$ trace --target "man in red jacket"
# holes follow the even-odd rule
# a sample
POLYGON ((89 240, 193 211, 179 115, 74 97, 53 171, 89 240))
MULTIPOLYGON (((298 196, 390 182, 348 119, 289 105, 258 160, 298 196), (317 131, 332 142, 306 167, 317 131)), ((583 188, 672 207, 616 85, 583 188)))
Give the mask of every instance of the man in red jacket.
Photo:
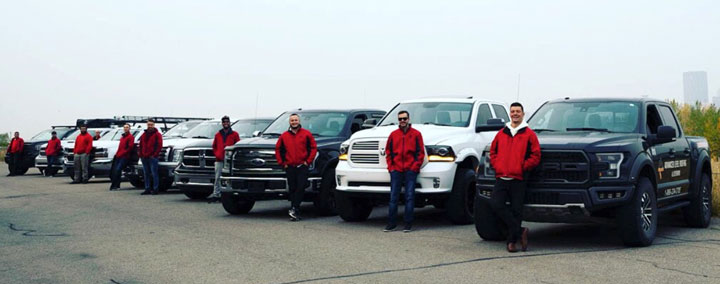
POLYGON ((53 168, 53 165, 57 163, 60 154, 62 150, 61 141, 57 137, 56 130, 51 132, 52 137, 48 142, 46 147, 47 167, 45 171, 45 176, 54 176, 56 172, 53 168))
POLYGON ((84 124, 80 128, 80 133, 77 137, 75 142, 73 151, 74 155, 74 166, 75 178, 72 183, 74 184, 79 183, 87 183, 89 179, 89 158, 92 153, 93 143, 93 137, 87 132, 87 128, 84 124))
POLYGON ((125 168, 126 164, 131 152, 134 148, 134 144, 135 138, 130 132, 130 125, 126 123, 123 127, 123 132, 122 136, 120 140, 118 149, 114 157, 113 165, 111 171, 111 182, 110 191, 120 189, 121 177, 122 170, 125 168))
POLYGON ((491 145, 490 154, 490 162, 496 173, 496 180, 491 199, 491 206, 500 219, 508 226, 507 251, 512 252, 517 252, 516 242, 520 239, 523 252, 527 249, 528 228, 521 227, 523 205, 526 186, 526 174, 540 164, 541 150, 537 136, 524 121, 524 108, 519 102, 511 103, 510 110, 511 121, 497 133, 491 145), (509 208, 505 202, 510 202, 509 208))
POLYGON ((230 119, 227 115, 221 119, 223 128, 216 133, 212 146, 213 152, 215 156, 215 162, 214 167, 215 171, 214 192, 209 197, 209 202, 217 202, 220 198, 220 190, 221 188, 220 179, 224 165, 224 159, 225 155, 224 151, 226 146, 230 146, 240 141, 239 134, 230 127, 230 119))
POLYGON ((300 220, 300 215, 299 208, 303 198, 305 188, 308 183, 308 175, 309 167, 313 162, 317 153, 317 147, 316 142, 311 132, 303 128, 300 123, 300 118, 298 114, 291 114, 289 118, 290 128, 281 135, 276 144, 275 152, 278 163, 285 169, 291 202, 291 207, 288 213, 292 221, 296 221, 300 220))
POLYGON ((425 157, 425 149, 423 139, 421 133, 410 125, 410 117, 407 111, 403 110, 398 113, 398 122, 399 128, 391 133, 385 147, 387 167, 391 177, 391 188, 389 208, 389 218, 388 223, 384 230, 386 232, 393 231, 396 227, 396 219, 398 203, 402 187, 404 182, 405 188, 405 208, 404 221, 405 225, 403 231, 407 233, 412 230, 412 223, 414 219, 414 200, 416 181, 425 157))
POLYGON ((10 156, 9 163, 10 161, 9 168, 9 174, 6 176, 14 176, 19 174, 19 164, 21 164, 24 145, 24 140, 19 137, 19 132, 15 132, 13 137, 8 146, 7 154, 10 156))
POLYGON ((155 127, 155 123, 153 119, 148 119, 147 124, 147 128, 140 138, 139 147, 139 156, 142 162, 144 171, 145 191, 140 194, 143 195, 149 195, 147 194, 157 195, 159 190, 158 158, 163 145, 162 136, 159 131, 155 127))

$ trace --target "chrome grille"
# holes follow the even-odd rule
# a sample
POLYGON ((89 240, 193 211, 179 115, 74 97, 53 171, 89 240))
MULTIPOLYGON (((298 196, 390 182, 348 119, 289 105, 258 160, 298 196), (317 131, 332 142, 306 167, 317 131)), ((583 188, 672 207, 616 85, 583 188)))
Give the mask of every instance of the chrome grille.
POLYGON ((379 148, 379 141, 359 141, 352 144, 352 150, 378 150, 379 148))
POLYGON ((161 151, 160 152, 158 157, 158 161, 167 161, 168 157, 169 150, 168 147, 162 147, 161 151))
POLYGON ((183 154, 182 166, 189 168, 214 168, 215 161, 215 157, 212 149, 208 148, 202 149, 186 149, 183 154))
POLYGON ((232 163, 233 172, 241 172, 257 174, 262 173, 283 173, 284 171, 277 161, 274 148, 264 149, 244 149, 240 148, 235 150, 232 163))
POLYGON ((377 154, 352 154, 350 155, 350 159, 353 163, 362 164, 379 164, 380 160, 379 159, 379 155, 377 154))

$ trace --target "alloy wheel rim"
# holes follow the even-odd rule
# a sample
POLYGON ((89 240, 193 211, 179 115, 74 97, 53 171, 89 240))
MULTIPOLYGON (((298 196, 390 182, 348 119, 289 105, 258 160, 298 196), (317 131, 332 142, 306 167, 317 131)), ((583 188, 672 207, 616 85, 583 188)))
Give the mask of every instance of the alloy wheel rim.
POLYGON ((653 223, 652 218, 653 216, 652 201, 648 193, 646 192, 641 195, 641 201, 640 212, 642 220, 642 226, 643 230, 647 232, 647 231, 651 230, 653 223))
POLYGON ((702 188, 702 200, 703 210, 705 213, 709 212, 710 206, 710 196, 709 192, 710 192, 708 187, 707 184, 704 184, 702 188))

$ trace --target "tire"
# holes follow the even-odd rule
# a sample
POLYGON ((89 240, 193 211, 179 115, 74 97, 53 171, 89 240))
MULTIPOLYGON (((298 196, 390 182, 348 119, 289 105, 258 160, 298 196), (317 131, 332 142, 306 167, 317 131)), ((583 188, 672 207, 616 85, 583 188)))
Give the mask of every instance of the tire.
POLYGON ((373 207, 369 200, 365 200, 351 197, 347 196, 347 193, 340 191, 335 190, 335 199, 337 211, 340 216, 344 221, 351 222, 359 222, 367 220, 372 211, 373 207))
POLYGON ((314 201, 314 206, 318 215, 325 216, 332 216, 337 214, 334 194, 336 186, 335 175, 335 170, 334 169, 326 171, 323 177, 321 182, 320 191, 314 201))
POLYGON ((159 191, 162 192, 167 192, 172 186, 174 182, 174 180, 172 179, 166 179, 160 178, 159 187, 159 191))
POLYGON ((224 208, 229 214, 234 215, 241 215, 248 214, 254 206, 255 202, 254 200, 243 200, 238 197, 231 194, 227 194, 223 193, 221 196, 221 202, 224 208))
POLYGON ((43 168, 38 168, 39 171, 42 176, 46 175, 45 174, 45 169, 43 168))
POLYGON ((690 205, 684 208, 683 211, 684 218, 688 226, 698 228, 707 228, 710 224, 712 209, 711 210, 712 202, 712 183, 710 177, 706 174, 702 174, 697 194, 690 200, 690 205))
POLYGON ((69 173, 68 175, 71 180, 71 181, 75 181, 75 176, 74 172, 69 173))
POLYGON ((58 169, 56 168, 49 168, 45 169, 45 174, 52 176, 56 175, 58 171, 58 169))
POLYGON ((456 173, 452 190, 446 202, 447 215, 449 219, 453 224, 463 225, 473 223, 474 215, 474 205, 473 207, 474 200, 476 180, 475 172, 473 170, 460 168, 456 173))
POLYGON ((144 181, 142 181, 139 177, 135 176, 129 176, 128 179, 131 185, 136 188, 143 189, 144 189, 144 181))
POLYGON ((26 174, 29 169, 30 168, 24 167, 22 167, 22 169, 21 167, 17 173, 16 171, 16 175, 22 175, 26 174))
POLYGON ((617 213, 616 220, 618 224, 620 236, 626 246, 642 247, 651 245, 654 240, 656 234, 658 221, 657 202, 654 188, 649 179, 645 177, 641 177, 638 183, 635 194, 627 204, 619 208, 617 213))
POLYGON ((507 228, 499 219, 492 209, 489 203, 489 200, 476 196, 474 203, 474 212, 475 228, 477 233, 483 240, 490 241, 501 241, 507 239, 507 228))
POLYGON ((213 193, 200 192, 196 192, 184 191, 184 194, 190 199, 196 200, 200 200, 205 199, 213 193))

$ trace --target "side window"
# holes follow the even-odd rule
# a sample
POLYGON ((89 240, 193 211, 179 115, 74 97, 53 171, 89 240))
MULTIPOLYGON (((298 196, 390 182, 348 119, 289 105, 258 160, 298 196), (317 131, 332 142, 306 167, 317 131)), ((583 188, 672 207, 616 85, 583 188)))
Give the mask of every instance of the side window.
POLYGON ((360 130, 363 123, 368 117, 366 114, 358 114, 353 118, 351 126, 351 134, 352 134, 360 130))
POLYGON ((494 104, 493 105, 493 109, 497 118, 503 119, 503 122, 510 122, 509 117, 505 109, 502 105, 494 104))
POLYGON ((666 106, 661 106, 659 107, 661 118, 662 116, 663 121, 663 125, 670 126, 674 128, 675 128, 676 132, 675 132, 677 137, 681 136, 680 135, 680 128, 670 107, 666 106))
POLYGON ((647 133, 650 134, 657 134, 657 128, 662 125, 662 121, 661 120, 660 115, 655 105, 649 105, 647 108, 647 133))
POLYGON ((490 108, 488 104, 483 104, 479 106, 478 111, 476 126, 485 125, 487 124, 487 120, 492 118, 492 114, 490 110, 490 108))

